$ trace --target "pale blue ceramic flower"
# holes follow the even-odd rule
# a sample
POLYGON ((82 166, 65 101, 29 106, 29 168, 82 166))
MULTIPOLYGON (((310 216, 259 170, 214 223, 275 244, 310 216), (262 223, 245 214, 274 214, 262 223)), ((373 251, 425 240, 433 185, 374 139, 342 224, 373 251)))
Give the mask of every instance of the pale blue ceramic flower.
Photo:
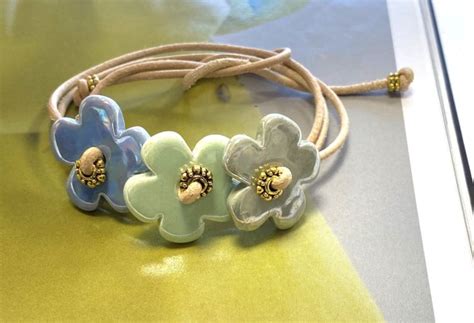
MULTIPOLYGON (((305 208, 305 195, 302 187, 316 178, 319 169, 320 161, 318 152, 313 143, 301 139, 301 132, 297 124, 285 116, 277 114, 271 114, 263 117, 255 140, 245 135, 238 135, 231 138, 224 155, 224 164, 227 171, 233 178, 242 183, 230 193, 227 201, 228 209, 237 227, 242 230, 255 230, 265 222, 268 218, 272 218, 279 229, 291 228, 301 217, 305 208), (273 198, 257 187, 261 170, 267 169, 267 174, 260 175, 268 179, 275 176, 268 167, 283 167, 290 171, 292 178, 288 186, 273 198)), ((269 186, 268 192, 272 194, 277 192, 269 186)))
POLYGON ((97 208, 101 196, 118 212, 128 212, 123 195, 123 188, 128 178, 136 173, 146 171, 146 167, 142 161, 140 153, 142 145, 149 137, 148 133, 141 127, 133 127, 126 130, 122 113, 118 105, 111 99, 105 96, 91 95, 83 100, 80 106, 78 119, 67 118, 61 118, 53 124, 51 132, 51 140, 54 153, 59 160, 73 167, 67 181, 67 191, 73 203, 78 207, 84 210, 90 211, 97 208), (95 146, 102 152, 105 159, 105 172, 106 180, 100 185, 92 188, 82 183, 76 175, 76 169, 75 164, 87 149, 95 146))

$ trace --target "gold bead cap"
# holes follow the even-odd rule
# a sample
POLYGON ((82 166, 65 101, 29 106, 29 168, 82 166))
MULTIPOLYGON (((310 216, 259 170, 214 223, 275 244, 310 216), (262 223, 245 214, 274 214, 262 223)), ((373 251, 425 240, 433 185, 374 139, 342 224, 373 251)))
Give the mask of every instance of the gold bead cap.
POLYGON ((185 166, 180 169, 180 177, 178 191, 178 199, 184 204, 190 204, 195 202, 199 199, 208 195, 212 191, 213 187, 213 175, 211 171, 201 165, 196 164, 191 166, 185 166))
POLYGON ((271 201, 278 198, 282 195, 285 188, 289 186, 292 180, 292 175, 291 171, 287 167, 274 165, 265 165, 259 167, 256 171, 256 173, 253 179, 253 184, 255 187, 256 192, 260 197, 266 201, 271 201))

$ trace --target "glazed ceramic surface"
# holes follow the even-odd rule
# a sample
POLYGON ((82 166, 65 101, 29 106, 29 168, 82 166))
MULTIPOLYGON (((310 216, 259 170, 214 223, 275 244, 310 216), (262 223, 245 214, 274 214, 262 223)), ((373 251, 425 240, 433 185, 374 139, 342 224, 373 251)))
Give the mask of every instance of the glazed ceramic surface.
POLYGON ((255 230, 269 218, 273 218, 277 227, 284 229, 291 227, 299 220, 305 210, 306 200, 303 190, 303 185, 314 180, 318 173, 320 162, 318 151, 313 144, 302 139, 300 130, 297 124, 288 118, 278 114, 269 114, 262 119, 255 140, 243 134, 235 136, 231 139, 224 156, 224 163, 227 170, 234 178, 243 183, 230 194, 228 201, 228 208, 237 226, 244 230, 255 230), (258 175, 256 170, 263 165, 277 165, 289 168, 293 177, 289 186, 283 190, 283 195, 271 201, 264 200, 256 194, 255 188, 252 184, 253 178, 258 175))
POLYGON ((142 152, 143 159, 151 172, 134 176, 127 181, 124 190, 125 199, 130 210, 139 220, 146 222, 153 222, 160 219, 159 231, 165 239, 175 242, 188 242, 198 239, 204 231, 205 224, 203 219, 222 222, 229 219, 226 207, 226 200, 232 186, 232 178, 225 173, 222 160, 225 148, 228 142, 228 138, 218 135, 206 136, 197 143, 192 152, 182 137, 174 132, 163 132, 154 136, 145 143, 142 152), (180 169, 191 167, 194 165, 200 165, 212 172, 213 188, 210 193, 191 204, 184 204, 178 198, 180 174, 180 169))
POLYGON ((72 202, 80 208, 89 211, 94 210, 98 207, 101 196, 118 212, 128 212, 123 196, 123 188, 127 179, 132 175, 138 172, 144 172, 146 168, 141 159, 140 152, 142 145, 149 136, 143 128, 137 126, 126 130, 122 113, 118 105, 110 98, 104 96, 92 95, 83 100, 80 107, 78 119, 64 118, 57 120, 53 125, 51 131, 51 143, 54 152, 58 159, 69 165, 73 165, 88 148, 95 147, 99 148, 105 156, 107 178, 103 184, 93 188, 83 184, 76 176, 75 168, 73 167, 67 180, 66 188, 72 202))

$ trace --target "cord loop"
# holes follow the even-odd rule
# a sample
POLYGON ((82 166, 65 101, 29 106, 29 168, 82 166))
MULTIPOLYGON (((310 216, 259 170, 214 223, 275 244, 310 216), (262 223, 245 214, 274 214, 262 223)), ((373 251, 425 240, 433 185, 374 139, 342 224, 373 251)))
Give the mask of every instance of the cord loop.
POLYGON ((349 127, 349 119, 345 108, 339 96, 365 93, 376 90, 387 89, 391 92, 407 90, 414 77, 412 69, 404 68, 384 79, 344 86, 329 86, 317 78, 299 62, 291 58, 291 50, 287 48, 278 49, 271 51, 255 48, 224 44, 204 43, 177 43, 144 49, 126 54, 92 67, 61 84, 50 97, 48 108, 51 119, 56 120, 63 117, 72 101, 78 106, 83 99, 91 94, 99 94, 104 88, 116 84, 144 80, 182 78, 183 88, 188 89, 202 78, 214 78, 234 76, 250 73, 287 87, 309 93, 314 97, 314 121, 307 139, 315 144, 320 153, 320 158, 325 159, 342 147, 348 135, 349 127), (331 103, 339 118, 339 132, 333 141, 325 147, 329 126, 329 115, 326 100, 331 103))

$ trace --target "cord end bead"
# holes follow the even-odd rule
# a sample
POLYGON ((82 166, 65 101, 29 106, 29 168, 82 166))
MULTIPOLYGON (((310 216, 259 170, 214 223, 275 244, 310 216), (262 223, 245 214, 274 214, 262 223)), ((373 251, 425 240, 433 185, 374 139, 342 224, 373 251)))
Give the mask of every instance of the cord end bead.
POLYGON ((397 71, 396 73, 390 73, 387 78, 387 89, 389 93, 393 93, 401 91, 400 90, 400 75, 397 71))
POLYGON ((398 72, 390 73, 387 77, 387 89, 389 93, 394 93, 398 92, 405 91, 409 88, 410 84, 413 82, 414 76, 413 70, 409 68, 401 68, 398 72))
POLYGON ((99 78, 98 75, 94 74, 87 76, 87 82, 88 88, 90 92, 94 90, 94 89, 99 82, 99 78))

